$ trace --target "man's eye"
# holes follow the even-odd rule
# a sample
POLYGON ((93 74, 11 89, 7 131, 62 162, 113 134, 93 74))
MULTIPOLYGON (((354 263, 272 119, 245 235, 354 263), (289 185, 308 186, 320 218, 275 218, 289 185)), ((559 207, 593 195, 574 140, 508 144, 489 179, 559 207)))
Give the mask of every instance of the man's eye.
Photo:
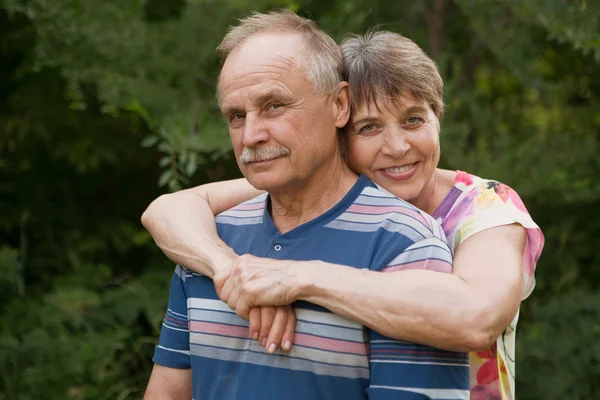
POLYGON ((275 110, 281 107, 283 105, 279 103, 272 103, 267 106, 267 110, 275 110))
POLYGON ((231 115, 230 118, 231 121, 240 120, 244 118, 245 116, 244 114, 240 113, 235 113, 231 115))

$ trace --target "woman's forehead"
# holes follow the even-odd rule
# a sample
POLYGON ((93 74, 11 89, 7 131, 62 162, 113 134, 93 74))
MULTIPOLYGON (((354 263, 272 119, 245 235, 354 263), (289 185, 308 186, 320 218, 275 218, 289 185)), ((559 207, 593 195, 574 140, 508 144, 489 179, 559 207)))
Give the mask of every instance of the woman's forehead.
POLYGON ((362 118, 366 116, 386 114, 402 114, 409 112, 423 111, 427 112, 431 107, 423 101, 418 100, 412 94, 406 94, 393 97, 382 95, 378 95, 368 100, 364 101, 359 104, 354 106, 351 111, 351 116, 353 120, 362 118))

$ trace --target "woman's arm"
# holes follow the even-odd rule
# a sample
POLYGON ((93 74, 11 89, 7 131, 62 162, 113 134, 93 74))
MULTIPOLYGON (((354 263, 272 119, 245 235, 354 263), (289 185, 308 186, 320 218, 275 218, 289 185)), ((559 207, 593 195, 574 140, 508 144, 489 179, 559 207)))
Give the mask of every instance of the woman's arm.
MULTIPOLYGON (((306 293, 299 298, 326 307, 337 313, 361 322, 386 336, 454 351, 475 351, 488 348, 504 331, 518 311, 523 290, 522 258, 526 239, 526 230, 519 225, 508 225, 489 229, 471 236, 460 245, 455 254, 453 275, 421 270, 411 270, 389 273, 349 270, 361 273, 364 277, 352 276, 341 271, 326 271, 337 279, 309 278, 306 293)), ((321 268, 311 268, 314 273, 319 274, 321 268)))
POLYGON ((214 216, 242 202, 264 193, 252 187, 244 178, 235 180, 212 183, 170 194, 163 195, 152 202, 143 214, 141 221, 145 228, 149 231, 157 245, 171 260, 192 270, 203 274, 211 278, 222 269, 228 267, 236 254, 218 237, 214 216))
POLYGON ((229 278, 215 282, 222 299, 242 315, 251 306, 288 304, 295 300, 303 300, 323 306, 335 313, 359 322, 388 337, 427 345, 453 351, 473 351, 486 349, 501 335, 518 311, 523 289, 522 260, 526 237, 525 229, 517 224, 492 228, 473 235, 460 245, 455 255, 453 275, 424 270, 410 270, 386 273, 363 270, 317 261, 284 261, 245 256, 239 257, 229 278))
MULTIPOLYGON (((175 193, 161 196, 151 203, 142 216, 142 223, 150 233, 161 250, 173 261, 189 269, 214 279, 218 277, 222 279, 228 276, 230 267, 237 256, 218 236, 214 216, 245 201, 264 193, 254 188, 244 178, 207 184, 175 193)), ((266 346, 267 335, 277 348, 280 344, 284 350, 288 350, 293 342, 296 317, 293 308, 287 305, 283 307, 256 307, 249 314, 249 332, 252 338, 259 341, 262 346, 266 346)))

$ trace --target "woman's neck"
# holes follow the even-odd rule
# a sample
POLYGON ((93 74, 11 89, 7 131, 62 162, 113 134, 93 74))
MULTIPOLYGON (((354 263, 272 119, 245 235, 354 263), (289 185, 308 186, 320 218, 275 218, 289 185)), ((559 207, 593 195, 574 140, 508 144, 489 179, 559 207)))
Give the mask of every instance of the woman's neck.
POLYGON ((411 201, 411 204, 431 215, 437 208, 450 191, 454 185, 456 176, 456 171, 445 170, 437 168, 434 172, 432 179, 423 189, 416 198, 411 201))

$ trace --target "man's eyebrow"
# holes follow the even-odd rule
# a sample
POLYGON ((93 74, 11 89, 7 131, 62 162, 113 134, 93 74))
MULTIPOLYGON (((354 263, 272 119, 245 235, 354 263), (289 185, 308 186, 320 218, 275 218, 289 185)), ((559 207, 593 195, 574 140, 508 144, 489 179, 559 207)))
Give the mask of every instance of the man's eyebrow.
POLYGON ((289 94, 282 90, 280 89, 274 88, 258 94, 257 94, 254 100, 257 104, 262 104, 270 100, 277 98, 285 98, 289 97, 289 94))
MULTIPOLYGON (((286 100, 290 98, 290 94, 283 90, 275 88, 276 89, 270 89, 261 93, 252 96, 252 102, 256 104, 263 104, 271 100, 275 99, 279 99, 286 100)), ((226 104, 221 106, 221 113, 225 116, 229 115, 236 112, 245 112, 242 108, 238 106, 230 106, 226 104)))
POLYGON ((221 112, 223 116, 228 116, 236 112, 244 112, 237 106, 231 106, 227 105, 223 106, 222 104, 221 108, 221 112))

